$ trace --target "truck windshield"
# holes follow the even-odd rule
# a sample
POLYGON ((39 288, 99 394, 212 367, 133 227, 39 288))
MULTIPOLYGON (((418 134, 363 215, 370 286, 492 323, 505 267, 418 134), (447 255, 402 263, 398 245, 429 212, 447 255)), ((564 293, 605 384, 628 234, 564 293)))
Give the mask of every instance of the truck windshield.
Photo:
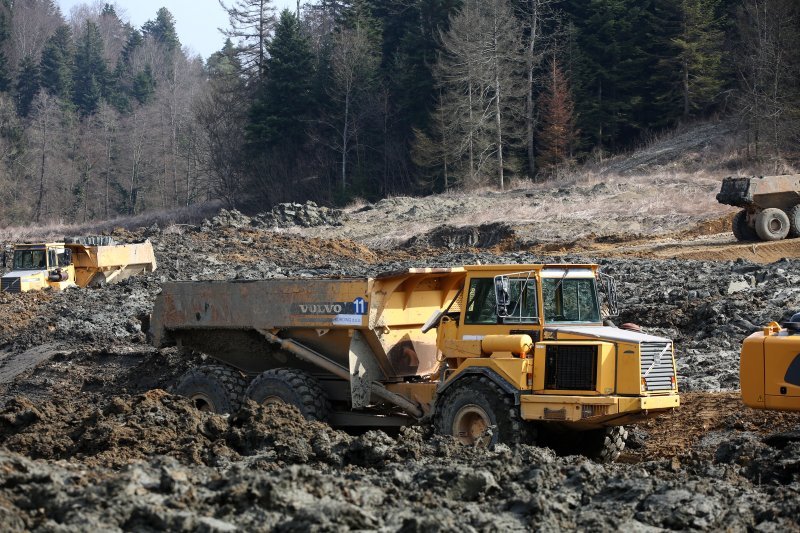
POLYGON ((560 322, 584 322, 595 323, 600 322, 600 313, 594 278, 565 279, 553 278, 542 279, 545 321, 549 323, 560 322))
POLYGON ((33 250, 18 250, 14 252, 13 267, 14 270, 42 270, 46 269, 46 251, 43 249, 35 249, 33 250))

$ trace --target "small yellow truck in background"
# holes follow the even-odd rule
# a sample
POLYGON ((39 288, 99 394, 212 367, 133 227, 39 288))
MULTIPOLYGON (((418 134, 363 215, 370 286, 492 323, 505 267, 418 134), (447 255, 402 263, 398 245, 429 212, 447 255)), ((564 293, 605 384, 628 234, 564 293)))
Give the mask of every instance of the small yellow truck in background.
POLYGON ((11 251, 10 271, 0 278, 0 292, 25 292, 39 290, 49 287, 55 290, 62 290, 72 287, 97 287, 116 282, 144 272, 153 272, 156 268, 156 262, 152 246, 149 241, 132 244, 115 244, 109 237, 80 237, 61 242, 15 244, 11 251))

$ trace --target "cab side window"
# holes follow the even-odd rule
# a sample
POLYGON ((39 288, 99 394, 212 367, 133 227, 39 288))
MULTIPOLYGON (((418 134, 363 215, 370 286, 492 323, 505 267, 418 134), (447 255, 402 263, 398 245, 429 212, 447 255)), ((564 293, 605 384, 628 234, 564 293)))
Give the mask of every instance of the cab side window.
POLYGON ((496 301, 495 295, 494 278, 481 278, 479 279, 472 279, 470 283, 467 302, 467 310, 465 314, 465 324, 497 324, 496 301))

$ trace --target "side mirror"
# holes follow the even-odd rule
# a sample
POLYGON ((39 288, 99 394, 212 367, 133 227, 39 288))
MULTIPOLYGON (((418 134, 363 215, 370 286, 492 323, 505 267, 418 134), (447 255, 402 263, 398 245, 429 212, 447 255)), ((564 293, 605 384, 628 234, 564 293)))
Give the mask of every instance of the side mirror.
POLYGON ((606 274, 600 273, 600 277, 605 295, 609 314, 610 317, 615 317, 619 316, 617 293, 615 281, 613 277, 606 274))
POLYGON ((495 290, 497 313, 498 317, 503 317, 507 316, 507 308, 510 302, 510 296, 509 292, 510 288, 510 282, 508 277, 502 276, 497 276, 495 279, 495 290))
POLYGON ((436 310, 432 315, 421 328, 421 333, 426 333, 438 325, 441 319, 445 313, 441 310, 436 310))

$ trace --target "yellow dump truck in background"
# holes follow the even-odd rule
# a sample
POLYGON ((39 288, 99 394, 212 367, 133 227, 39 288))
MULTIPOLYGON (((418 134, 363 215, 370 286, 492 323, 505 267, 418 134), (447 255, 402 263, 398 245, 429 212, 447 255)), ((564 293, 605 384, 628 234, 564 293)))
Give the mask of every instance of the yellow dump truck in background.
POLYGON ((301 279, 217 282, 178 282, 165 284, 151 315, 151 341, 158 347, 175 345, 207 354, 220 363, 192 369, 179 380, 175 391, 192 399, 198 408, 220 412, 234 412, 247 397, 259 403, 282 402, 294 405, 308 418, 327 421, 336 426, 397 426, 429 419, 439 433, 455 436, 465 444, 487 445, 500 441, 512 443, 537 441, 569 453, 580 453, 601 460, 614 460, 624 447, 626 425, 679 406, 672 340, 603 325, 598 285, 604 285, 606 295, 615 293, 612 279, 600 275, 597 265, 552 265, 491 265, 436 269, 416 269, 363 279, 301 279))
POLYGON ((25 292, 39 290, 49 287, 55 290, 63 290, 70 287, 102 286, 108 283, 115 283, 144 272, 153 272, 156 268, 156 262, 152 246, 149 241, 132 244, 115 244, 109 237, 81 237, 58 243, 28 243, 14 245, 11 251, 11 264, 6 266, 12 270, 0 278, 0 292, 25 292))

